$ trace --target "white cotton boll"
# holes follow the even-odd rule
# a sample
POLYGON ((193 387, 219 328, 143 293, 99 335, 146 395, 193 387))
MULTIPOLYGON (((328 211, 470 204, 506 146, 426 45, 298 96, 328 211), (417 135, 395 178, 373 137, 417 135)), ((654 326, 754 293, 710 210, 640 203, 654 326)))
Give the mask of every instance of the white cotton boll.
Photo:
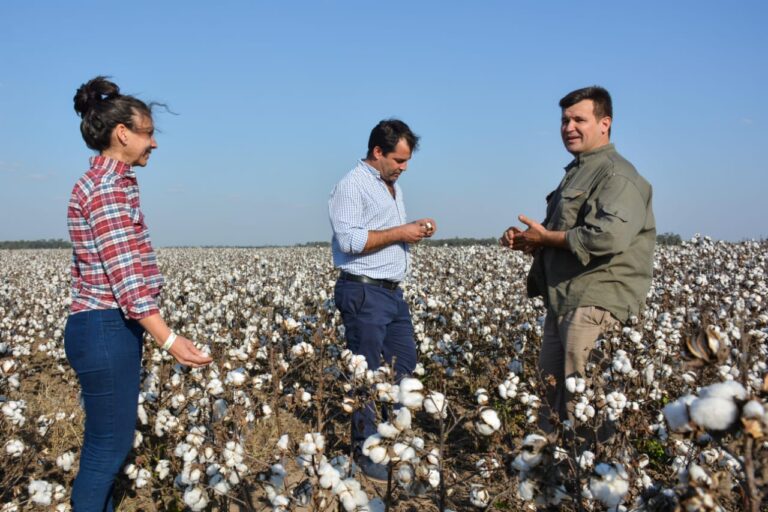
POLYGON ((417 364, 413 372, 414 374, 415 375, 420 376, 424 376, 426 372, 424 367, 422 363, 417 363, 417 364))
POLYGON ((138 418, 142 425, 147 425, 148 423, 148 417, 145 409, 143 405, 144 404, 139 404, 138 407, 138 418))
POLYGON ((309 403, 312 399, 312 395, 308 392, 304 390, 301 394, 300 398, 301 402, 305 403, 309 403))
POLYGON ((388 456, 386 447, 382 446, 374 446, 369 451, 368 456, 374 463, 379 464, 385 465, 390 461, 390 457, 388 456))
POLYGON ((701 389, 699 395, 702 398, 717 398, 730 399, 735 398, 739 400, 746 400, 746 391, 741 384, 732 380, 731 380, 711 385, 701 389))
POLYGON ((124 469, 124 473, 129 479, 134 480, 138 477, 139 468, 133 464, 128 464, 124 469))
MULTIPOLYGON (((65 498, 66 494, 66 488, 60 484, 55 484, 53 492, 53 498, 55 501, 59 501, 65 498)), ((57 506, 55 510, 60 510, 62 506, 57 506)), ((69 510, 68 505, 63 510, 69 510)))
POLYGON ((205 490, 199 486, 195 486, 193 487, 189 487, 184 493, 183 499, 185 504, 190 507, 191 510, 195 512, 205 509, 208 503, 208 496, 205 490))
POLYGON ((475 427, 478 433, 485 436, 489 436, 499 429, 501 425, 501 423, 495 410, 489 407, 484 407, 480 409, 479 420, 475 422, 475 427))
POLYGON ((71 471, 73 465, 75 460, 75 455, 72 451, 67 451, 57 457, 56 462, 57 466, 61 468, 63 471, 67 472, 71 471))
POLYGON ((690 420, 688 409, 690 405, 698 399, 694 395, 689 394, 682 397, 673 402, 667 404, 662 411, 665 419, 670 429, 675 432, 689 432, 692 430, 689 424, 690 420))
POLYGON ((592 451, 586 450, 579 456, 578 461, 580 466, 584 471, 590 468, 594 465, 595 455, 592 451))
POLYGON ((166 459, 162 459, 156 464, 155 471, 158 475, 158 480, 164 480, 168 475, 170 471, 170 461, 166 459))
POLYGON ((690 482, 695 482, 699 484, 703 484, 709 487, 713 483, 712 479, 703 468, 694 462, 692 462, 689 466, 686 474, 680 476, 684 479, 688 480, 682 483, 687 484, 690 482))
POLYGON ((382 436, 378 434, 375 434, 370 436, 365 440, 363 444, 362 451, 364 455, 368 455, 367 450, 368 450, 376 446, 380 445, 382 440, 382 436))
POLYGON ((380 436, 384 438, 393 439, 399 435, 401 431, 390 423, 386 422, 384 423, 380 423, 377 428, 377 431, 380 436))
POLYGON ((392 422, 395 427, 401 431, 403 431, 411 428, 412 420, 412 416, 411 412, 408 408, 404 407, 398 410, 396 415, 392 422))
POLYGON ((447 410, 445 396, 441 393, 432 390, 423 401, 423 407, 426 412, 432 416, 446 418, 447 416, 447 410))
POLYGON ((527 501, 532 501, 537 494, 537 490, 535 482, 529 479, 521 481, 518 485, 518 495, 522 500, 527 501))
POLYGON ((704 429, 718 431, 727 430, 734 422, 737 419, 738 409, 735 403, 730 398, 709 397, 696 399, 690 406, 690 414, 693 421, 704 429))
POLYGON ((358 379, 364 377, 368 367, 367 363, 364 356, 360 355, 353 355, 350 359, 348 365, 348 369, 352 374, 353 378, 358 379))
POLYGON ((220 473, 217 473, 211 477, 207 485, 212 488, 215 494, 222 496, 226 495, 231 491, 231 486, 224 478, 220 473))
POLYGON ((526 450, 522 450, 512 462, 512 467, 518 471, 524 473, 539 465, 543 457, 541 453, 526 450))
POLYGON ((646 385, 652 385, 655 380, 654 375, 655 377, 655 369, 653 363, 648 363, 643 370, 643 375, 646 385))
POLYGON ((279 439, 277 443, 277 447, 282 451, 287 451, 289 446, 289 435, 287 434, 283 434, 279 439))
POLYGON ((151 474, 147 469, 142 468, 138 472, 137 476, 135 480, 135 484, 136 488, 142 488, 148 484, 151 478, 151 474))
POLYGON ((612 465, 601 463, 596 466, 595 471, 599 476, 590 478, 589 489, 595 498, 608 507, 616 507, 621 503, 629 488, 629 484, 626 473, 620 464, 612 465))
POLYGON ((38 505, 47 506, 51 505, 53 490, 53 485, 45 480, 31 480, 28 489, 28 493, 32 502, 38 505))
POLYGON ((341 480, 341 473, 337 469, 327 462, 324 462, 319 465, 317 472, 320 477, 319 481, 319 485, 323 488, 327 489, 335 487, 341 480))
POLYGON ((213 396, 218 396, 224 392, 224 388, 222 383, 219 379, 214 377, 208 383, 205 388, 208 393, 213 396))
POLYGON ((225 380, 225 384, 230 384, 234 386, 240 386, 244 384, 246 380, 247 376, 246 370, 242 367, 231 371, 227 373, 225 380))
POLYGON ((25 449, 24 443, 20 440, 16 439, 12 439, 6 443, 5 449, 7 454, 9 454, 12 458, 16 458, 21 456, 25 449))
POLYGON ((342 408, 347 414, 351 414, 355 410, 356 402, 354 399, 345 396, 342 400, 342 408))
POLYGON ((437 467, 439 464, 440 459, 439 454, 439 449, 437 448, 433 448, 426 456, 427 463, 433 467, 437 467))
POLYGON ((382 402, 388 403, 392 403, 397 401, 397 397, 399 393, 399 387, 395 385, 395 386, 387 382, 382 383, 377 383, 375 387, 377 399, 382 402))
POLYGON ((490 495, 486 488, 481 485, 473 484, 470 490, 470 501, 472 505, 478 508, 483 508, 487 507, 490 502, 490 495))
POLYGON ((486 389, 484 388, 480 388, 476 390, 475 395, 477 403, 482 406, 483 405, 487 404, 489 400, 489 395, 486 389))
POLYGON ((392 448, 392 450, 394 453, 395 457, 392 458, 393 461, 408 461, 416 459, 416 453, 414 449, 410 446, 406 444, 402 443, 395 443, 392 448))
POLYGON ((414 409, 420 409, 422 405, 424 397, 420 391, 423 389, 423 385, 417 378, 403 378, 399 385, 398 402, 406 407, 414 409))
POLYGON ((745 404, 742 411, 742 417, 749 419, 761 419, 765 414, 765 408, 761 402, 757 400, 751 400, 745 404))
POLYGON ((413 481, 415 474, 413 467, 409 464, 401 464, 397 472, 396 476, 398 483, 402 486, 408 486, 413 481))
POLYGON ((436 469, 430 469, 427 478, 429 485, 433 488, 437 488, 440 484, 440 472, 436 469))
POLYGON ((189 444, 196 447, 200 447, 203 443, 205 441, 206 427, 197 425, 190 428, 189 433, 185 436, 185 441, 189 444))

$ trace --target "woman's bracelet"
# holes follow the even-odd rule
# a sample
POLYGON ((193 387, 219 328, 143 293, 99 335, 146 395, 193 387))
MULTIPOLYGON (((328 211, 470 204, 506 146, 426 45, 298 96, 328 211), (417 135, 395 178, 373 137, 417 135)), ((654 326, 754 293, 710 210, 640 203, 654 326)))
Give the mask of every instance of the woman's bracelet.
POLYGON ((176 340, 177 339, 177 335, 175 332, 171 331, 167 339, 162 346, 163 350, 168 351, 169 351, 176 340))

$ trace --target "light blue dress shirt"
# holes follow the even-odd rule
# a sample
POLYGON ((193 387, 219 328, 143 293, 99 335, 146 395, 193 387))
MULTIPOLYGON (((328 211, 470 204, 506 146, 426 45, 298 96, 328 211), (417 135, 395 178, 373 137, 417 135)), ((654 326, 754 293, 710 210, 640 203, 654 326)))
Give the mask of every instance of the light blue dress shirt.
POLYGON ((395 183, 395 197, 393 198, 378 171, 360 160, 356 166, 337 183, 331 193, 329 201, 329 213, 333 234, 332 244, 333 262, 336 267, 351 274, 364 275, 371 278, 401 281, 405 279, 409 264, 409 250, 407 243, 397 243, 367 254, 362 253, 368 238, 368 231, 392 228, 406 223, 406 215, 401 188, 395 183))

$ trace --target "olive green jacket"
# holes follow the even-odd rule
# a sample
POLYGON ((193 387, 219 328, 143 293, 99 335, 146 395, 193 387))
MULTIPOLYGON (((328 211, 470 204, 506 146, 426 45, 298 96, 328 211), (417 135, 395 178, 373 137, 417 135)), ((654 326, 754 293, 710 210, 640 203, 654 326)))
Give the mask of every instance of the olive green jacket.
POLYGON ((581 306, 597 306, 606 309, 623 323, 631 315, 637 315, 643 307, 651 282, 656 231, 652 205, 652 187, 633 166, 617 152, 612 143, 592 151, 578 155, 565 169, 566 173, 558 188, 547 196, 547 214, 543 224, 548 230, 565 231, 568 249, 544 248, 537 250, 528 277, 528 295, 532 297, 542 295, 550 311, 559 316, 581 306))

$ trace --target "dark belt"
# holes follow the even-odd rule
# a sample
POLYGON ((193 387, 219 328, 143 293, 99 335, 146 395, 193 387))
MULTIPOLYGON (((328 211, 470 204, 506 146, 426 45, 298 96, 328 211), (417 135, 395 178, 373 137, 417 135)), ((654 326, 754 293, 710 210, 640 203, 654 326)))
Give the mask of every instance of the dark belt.
POLYGON ((387 280, 369 278, 369 277, 362 275, 358 275, 352 274, 342 271, 339 276, 339 280, 357 282, 381 287, 392 290, 398 288, 400 282, 387 280))

